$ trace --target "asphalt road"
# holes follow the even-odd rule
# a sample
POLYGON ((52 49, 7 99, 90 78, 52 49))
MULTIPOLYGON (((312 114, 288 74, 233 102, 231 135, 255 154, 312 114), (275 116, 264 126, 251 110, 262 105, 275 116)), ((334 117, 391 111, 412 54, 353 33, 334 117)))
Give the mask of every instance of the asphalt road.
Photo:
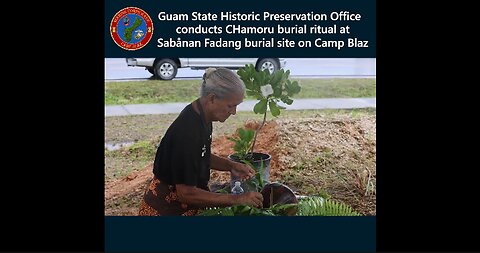
MULTIPOLYGON (((304 78, 352 77, 376 78, 376 58, 287 58, 287 65, 283 68, 290 70, 291 77, 304 78)), ((123 81, 132 80, 142 80, 151 79, 152 75, 148 71, 141 67, 130 67, 126 65, 125 58, 105 58, 105 81, 119 80, 123 81)), ((189 68, 179 68, 176 79, 199 79, 203 74, 205 70, 192 70, 189 68)))

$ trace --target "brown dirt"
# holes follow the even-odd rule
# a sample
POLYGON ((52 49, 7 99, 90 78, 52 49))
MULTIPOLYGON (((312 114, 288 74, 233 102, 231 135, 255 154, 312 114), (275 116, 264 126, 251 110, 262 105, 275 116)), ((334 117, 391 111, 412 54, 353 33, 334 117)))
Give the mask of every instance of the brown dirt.
MULTIPOLYGON (((270 165, 270 181, 279 181, 291 187, 298 195, 318 195, 318 192, 325 192, 333 199, 350 205, 357 211, 366 215, 376 215, 376 137, 376 116, 367 116, 357 119, 353 119, 347 116, 332 118, 321 117, 292 120, 278 120, 266 122, 258 136, 254 152, 269 153, 272 157, 270 165)), ((122 179, 105 183, 105 215, 137 215, 138 205, 146 185, 153 175, 152 170, 153 162, 141 170, 130 174, 122 179)), ((233 144, 226 135, 213 138, 212 147, 212 153, 225 157, 233 153, 233 144)), ((211 171, 211 182, 225 183, 229 181, 230 176, 228 172, 211 171)), ((251 121, 246 123, 245 127, 253 129, 258 128, 258 122, 251 121)))

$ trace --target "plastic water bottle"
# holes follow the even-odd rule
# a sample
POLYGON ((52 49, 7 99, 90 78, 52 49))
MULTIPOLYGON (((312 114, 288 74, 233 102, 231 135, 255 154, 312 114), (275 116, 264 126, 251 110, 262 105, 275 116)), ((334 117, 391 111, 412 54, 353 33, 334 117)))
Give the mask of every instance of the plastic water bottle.
POLYGON ((244 192, 243 188, 241 187, 241 183, 240 181, 236 181, 234 186, 231 191, 233 195, 234 194, 240 194, 244 192))

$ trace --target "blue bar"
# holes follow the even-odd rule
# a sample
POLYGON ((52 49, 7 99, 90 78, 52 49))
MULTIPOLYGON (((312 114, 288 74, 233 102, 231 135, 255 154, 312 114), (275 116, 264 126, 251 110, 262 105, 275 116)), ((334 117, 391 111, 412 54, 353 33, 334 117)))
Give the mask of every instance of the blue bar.
POLYGON ((376 216, 352 217, 324 217, 320 216, 310 217, 253 217, 249 216, 235 217, 143 217, 107 216, 105 220, 105 252, 242 252, 376 252, 376 216))
POLYGON ((321 58, 376 58, 376 0, 365 0, 361 1, 351 0, 322 1, 298 0, 287 3, 281 3, 273 1, 244 0, 240 3, 227 6, 216 1, 209 0, 199 1, 167 1, 125 0, 121 1, 107 0, 105 4, 104 39, 105 58, 146 57, 184 57, 188 58, 203 57, 226 57, 230 56, 255 58, 260 56, 294 58, 310 57, 321 58), (136 7, 147 13, 151 20, 153 26, 151 39, 145 43, 140 50, 126 50, 118 46, 112 38, 112 30, 111 23, 119 12, 126 7, 136 7), (229 25, 240 25, 244 27, 268 27, 274 29, 273 33, 234 33, 226 31, 229 25), (320 20, 272 19, 264 16, 265 12, 275 15, 300 14, 315 16, 325 14, 328 18, 320 20), (259 20, 234 21, 221 18, 222 13, 259 14, 259 20), (201 32, 178 33, 176 29, 180 27, 190 27, 195 28, 200 26, 205 27, 216 27, 222 29, 221 33, 201 32), (209 37, 210 41, 233 41, 242 42, 241 48, 228 47, 206 46, 205 39, 209 37), (178 41, 196 41, 201 45, 189 46, 159 46, 158 39, 162 41, 178 41), (188 20, 174 21, 160 20, 159 15, 160 11, 169 14, 183 14, 188 15, 188 20), (197 13, 217 15, 217 20, 200 21, 194 18, 193 13, 197 13), (306 27, 305 32, 292 32, 286 33, 276 27, 281 27, 306 27), (322 46, 320 41, 345 42, 341 49, 334 46, 322 46), (332 27, 336 25, 335 33, 316 32, 315 27, 332 27), (253 41, 273 41, 270 45, 260 44, 256 46, 247 46, 244 40, 253 41), (361 17, 352 21, 338 18, 341 12, 361 17), (295 46, 286 47, 281 42, 286 40, 294 42, 295 46), (341 27, 348 27, 348 31, 340 31, 341 27), (300 41, 311 44, 298 45, 300 41))

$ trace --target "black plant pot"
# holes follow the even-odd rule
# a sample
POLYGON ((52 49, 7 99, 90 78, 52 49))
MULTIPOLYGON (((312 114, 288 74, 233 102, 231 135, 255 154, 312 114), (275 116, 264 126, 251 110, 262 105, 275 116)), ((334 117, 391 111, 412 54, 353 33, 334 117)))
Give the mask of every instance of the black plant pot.
MULTIPOLYGON (((263 171, 262 178, 265 183, 269 182, 270 168, 271 155, 263 153, 258 153, 254 152, 250 159, 247 160, 253 165, 254 169, 256 172, 260 171, 263 162, 263 171)), ((251 188, 244 182, 242 182, 241 186, 244 190, 246 192, 252 191, 256 191, 256 189, 251 188)), ((228 156, 230 160, 241 163, 245 163, 239 159, 235 154, 232 154, 228 156)), ((235 180, 236 181, 241 181, 232 175, 231 176, 230 184, 233 188, 235 180)))

